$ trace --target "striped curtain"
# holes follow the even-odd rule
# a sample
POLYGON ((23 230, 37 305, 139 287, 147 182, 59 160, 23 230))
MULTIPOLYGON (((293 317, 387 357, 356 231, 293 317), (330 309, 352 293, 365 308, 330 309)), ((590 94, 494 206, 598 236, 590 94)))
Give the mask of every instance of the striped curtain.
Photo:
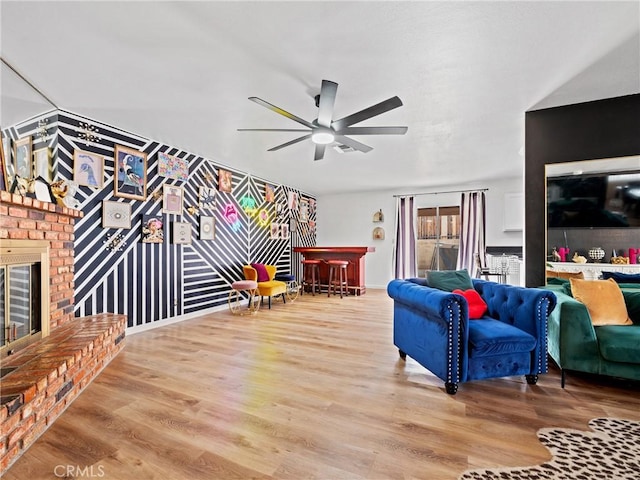
POLYGON ((467 269, 471 277, 475 277, 478 267, 475 258, 476 252, 484 264, 486 241, 485 237, 486 227, 486 202, 484 192, 463 192, 461 198, 461 207, 460 211, 461 219, 461 233, 457 267, 459 269, 467 269))
POLYGON ((396 209, 396 242, 393 259, 395 275, 395 278, 410 278, 417 276, 416 241, 414 196, 407 197, 398 197, 396 209))

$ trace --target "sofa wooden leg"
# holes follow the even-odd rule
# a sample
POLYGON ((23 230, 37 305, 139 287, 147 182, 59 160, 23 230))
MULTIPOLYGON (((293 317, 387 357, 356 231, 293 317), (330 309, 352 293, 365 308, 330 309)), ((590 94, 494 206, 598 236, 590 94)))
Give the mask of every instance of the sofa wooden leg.
POLYGON ((561 369, 561 388, 565 389, 565 370, 563 369, 561 369))
POLYGON ((447 394, 453 395, 457 393, 458 385, 457 383, 450 382, 446 382, 445 385, 445 389, 447 394))
POLYGON ((406 358, 407 354, 403 351, 400 349, 398 349, 399 355, 402 360, 406 360, 406 358))

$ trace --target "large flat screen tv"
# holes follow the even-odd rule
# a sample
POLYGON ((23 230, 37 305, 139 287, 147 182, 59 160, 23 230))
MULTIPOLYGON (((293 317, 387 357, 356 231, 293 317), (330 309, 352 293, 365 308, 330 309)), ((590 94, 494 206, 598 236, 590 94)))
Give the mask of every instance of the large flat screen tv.
POLYGON ((551 177, 547 177, 547 228, 568 228, 575 227, 598 228, 617 228, 640 227, 640 171, 619 173, 594 173, 551 177))

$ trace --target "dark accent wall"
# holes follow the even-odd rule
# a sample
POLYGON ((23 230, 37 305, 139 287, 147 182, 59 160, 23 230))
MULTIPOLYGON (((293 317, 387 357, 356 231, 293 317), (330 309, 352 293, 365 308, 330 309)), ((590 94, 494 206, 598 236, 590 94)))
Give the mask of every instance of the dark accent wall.
POLYGON ((525 281, 527 286, 538 286, 544 284, 546 251, 545 238, 545 165, 563 162, 640 155, 640 94, 625 96, 526 112, 525 117, 525 258, 526 274, 525 281))
POLYGON ((193 153, 64 110, 57 110, 4 129, 3 133, 13 141, 30 136, 35 148, 50 148, 54 179, 74 179, 74 151, 85 150, 104 157, 103 188, 80 186, 74 196, 84 216, 74 223, 74 314, 81 317, 106 312, 127 315, 129 328, 225 307, 232 282, 243 278, 242 265, 253 262, 277 265, 278 273, 292 273, 300 278, 300 254, 292 252, 292 246, 315 246, 316 199, 290 186, 277 184, 193 153), (143 201, 114 196, 114 149, 116 144, 147 153, 147 199, 143 201), (102 204, 106 200, 129 204, 131 208, 131 228, 104 228, 102 204), (185 182, 162 176, 158 173, 158 155, 159 151, 188 161, 189 175, 185 182), (162 213, 162 200, 152 197, 153 192, 161 192, 164 184, 181 186, 184 190, 184 208, 181 214, 162 213), (142 215, 161 215, 165 226, 163 243, 142 243, 142 215), (175 244, 171 230, 173 222, 186 222, 191 225, 192 239, 191 244, 175 244), (186 207, 199 205, 200 186, 216 189, 215 204, 192 213, 186 207), (215 218, 215 238, 211 240, 200 239, 199 232, 201 215, 215 218), (256 209, 268 212, 267 225, 260 223, 256 214, 242 210, 245 197, 255 199, 256 209), (232 193, 218 191, 218 175, 220 168, 232 172, 232 193), (289 238, 271 238, 270 222, 289 225, 289 238), (299 205, 308 204, 307 215, 302 216, 300 207, 289 208, 289 194, 296 194, 299 205), (238 211, 237 223, 230 224, 223 213, 229 204, 238 211), (121 249, 107 249, 109 235, 122 235, 121 249), (265 184, 274 187, 275 202, 265 200, 265 184), (47 119, 47 135, 40 135, 39 121, 47 119), (86 140, 87 124, 93 129, 94 139, 86 140))

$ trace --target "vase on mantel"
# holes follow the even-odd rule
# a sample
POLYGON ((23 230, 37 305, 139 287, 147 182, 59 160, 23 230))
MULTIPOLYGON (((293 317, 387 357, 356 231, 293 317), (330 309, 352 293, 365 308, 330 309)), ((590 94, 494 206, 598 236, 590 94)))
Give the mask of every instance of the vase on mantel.
POLYGON ((598 263, 603 259, 605 255, 605 251, 600 247, 592 247, 588 252, 589 257, 593 262, 598 263))

